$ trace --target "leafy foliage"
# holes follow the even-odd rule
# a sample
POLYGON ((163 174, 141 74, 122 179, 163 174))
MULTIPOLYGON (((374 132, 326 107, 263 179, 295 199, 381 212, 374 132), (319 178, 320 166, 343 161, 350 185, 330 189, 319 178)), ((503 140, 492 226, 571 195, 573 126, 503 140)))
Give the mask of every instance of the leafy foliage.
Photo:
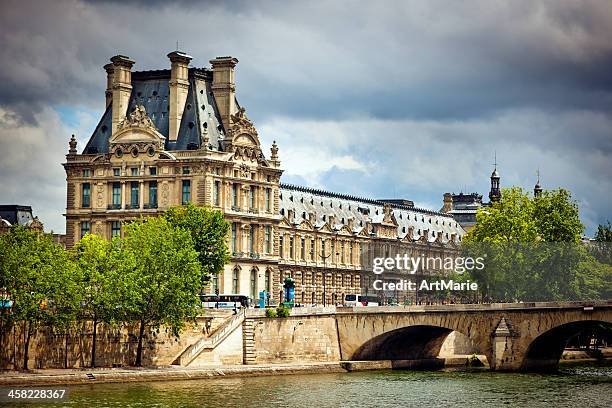
POLYGON ((533 242, 537 241, 556 242, 580 242, 580 234, 584 231, 584 227, 580 221, 577 203, 573 201, 569 192, 563 189, 544 191, 540 197, 531 198, 528 193, 517 187, 503 189, 501 199, 489 207, 481 208, 477 214, 477 224, 466 234, 465 241, 470 242, 533 242))
POLYGON ((286 318, 284 317, 289 317, 291 311, 290 308, 283 304, 280 304, 276 309, 276 313, 277 317, 286 318))
POLYGON ((229 224, 224 218, 222 212, 201 207, 197 207, 190 203, 182 207, 171 208, 164 214, 164 218, 174 227, 186 229, 191 235, 194 247, 198 254, 198 258, 203 274, 202 286, 206 283, 212 275, 217 274, 222 271, 225 264, 229 262, 229 253, 226 242, 226 238, 229 230, 229 224))
POLYGON ((22 324, 25 331, 24 357, 23 368, 27 370, 30 338, 39 326, 46 326, 65 330, 76 318, 82 297, 78 282, 75 278, 75 266, 68 254, 61 246, 53 242, 50 236, 19 226, 13 226, 9 232, 0 236, 0 287, 9 293, 14 303, 11 313, 3 318, 3 328, 9 327, 13 324, 22 324))
POLYGON ((121 269, 128 264, 125 254, 121 249, 119 239, 115 238, 110 242, 95 235, 86 234, 76 246, 74 256, 77 267, 78 282, 83 299, 80 312, 80 318, 92 321, 93 327, 92 350, 92 357, 91 366, 95 367, 97 335, 97 327, 99 323, 115 324, 129 321, 134 308, 134 304, 131 295, 138 289, 134 285, 134 280, 125 279, 131 276, 121 273, 121 269))
POLYGON ((189 231, 183 228, 175 228, 164 218, 149 218, 127 224, 125 228, 126 236, 122 243, 122 250, 125 254, 127 261, 122 267, 122 272, 133 289, 128 295, 134 300, 133 319, 140 322, 139 340, 135 365, 142 365, 142 344, 145 328, 150 327, 158 330, 161 325, 167 326, 177 338, 186 320, 195 318, 200 301, 197 294, 206 276, 202 269, 189 231))
POLYGON ((486 300, 514 302, 519 301, 542 301, 596 299, 610 297, 610 272, 606 267, 595 260, 580 238, 584 228, 579 218, 578 207, 568 191, 562 189, 544 192, 540 197, 532 197, 521 189, 516 187, 503 190, 501 199, 490 207, 479 210, 476 224, 465 237, 463 247, 464 256, 485 258, 485 269, 470 271, 469 277, 478 282, 486 300))

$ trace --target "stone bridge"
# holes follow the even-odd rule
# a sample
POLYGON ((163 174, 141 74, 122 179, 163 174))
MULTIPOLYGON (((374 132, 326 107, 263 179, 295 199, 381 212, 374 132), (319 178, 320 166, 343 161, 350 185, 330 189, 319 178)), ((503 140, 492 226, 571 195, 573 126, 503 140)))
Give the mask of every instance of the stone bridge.
POLYGON ((342 360, 423 360, 436 358, 444 341, 451 332, 456 331, 468 337, 477 354, 486 355, 491 370, 505 371, 556 369, 565 346, 570 338, 589 326, 612 322, 612 301, 602 302, 571 302, 461 305, 353 308, 295 309, 288 319, 267 319, 258 311, 249 311, 246 321, 261 330, 253 330, 253 362, 258 362, 257 356, 270 351, 265 349, 277 343, 291 343, 282 345, 287 352, 268 353, 278 358, 288 357, 292 350, 302 358, 307 355, 302 348, 319 344, 327 348, 327 355, 336 355, 342 360))

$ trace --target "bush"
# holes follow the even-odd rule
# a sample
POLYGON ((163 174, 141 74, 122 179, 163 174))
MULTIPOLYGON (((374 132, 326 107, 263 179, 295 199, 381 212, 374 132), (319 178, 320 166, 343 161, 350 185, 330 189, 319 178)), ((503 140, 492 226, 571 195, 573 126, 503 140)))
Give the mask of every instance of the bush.
POLYGON ((266 309, 265 313, 266 317, 272 318, 277 317, 277 311, 275 309, 271 308, 266 308, 266 309))
POLYGON ((467 360, 467 366, 470 367, 481 367, 485 365, 480 361, 480 360, 476 354, 474 352, 467 360))
POLYGON ((290 308, 282 304, 278 306, 276 310, 276 313, 278 317, 288 317, 290 314, 290 308))

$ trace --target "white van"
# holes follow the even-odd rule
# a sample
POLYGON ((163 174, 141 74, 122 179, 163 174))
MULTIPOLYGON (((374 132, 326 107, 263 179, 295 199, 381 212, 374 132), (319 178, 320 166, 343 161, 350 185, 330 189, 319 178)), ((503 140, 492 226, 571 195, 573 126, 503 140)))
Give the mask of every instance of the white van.
POLYGON ((370 295, 369 296, 357 294, 350 294, 345 296, 344 301, 344 305, 348 307, 356 307, 375 306, 379 306, 378 297, 370 295))

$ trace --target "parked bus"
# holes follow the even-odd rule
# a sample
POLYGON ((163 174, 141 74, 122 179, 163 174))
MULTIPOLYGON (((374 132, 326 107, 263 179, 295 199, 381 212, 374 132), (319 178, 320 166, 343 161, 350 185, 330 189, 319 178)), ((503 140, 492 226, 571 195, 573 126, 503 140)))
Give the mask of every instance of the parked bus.
POLYGON ((205 295, 201 294, 203 295, 199 295, 202 303, 202 308, 213 308, 236 309, 249 306, 249 299, 247 295, 231 294, 209 295, 205 295))
POLYGON ((344 305, 348 307, 356 307, 375 306, 379 306, 378 296, 370 295, 350 294, 345 296, 344 301, 344 305))

